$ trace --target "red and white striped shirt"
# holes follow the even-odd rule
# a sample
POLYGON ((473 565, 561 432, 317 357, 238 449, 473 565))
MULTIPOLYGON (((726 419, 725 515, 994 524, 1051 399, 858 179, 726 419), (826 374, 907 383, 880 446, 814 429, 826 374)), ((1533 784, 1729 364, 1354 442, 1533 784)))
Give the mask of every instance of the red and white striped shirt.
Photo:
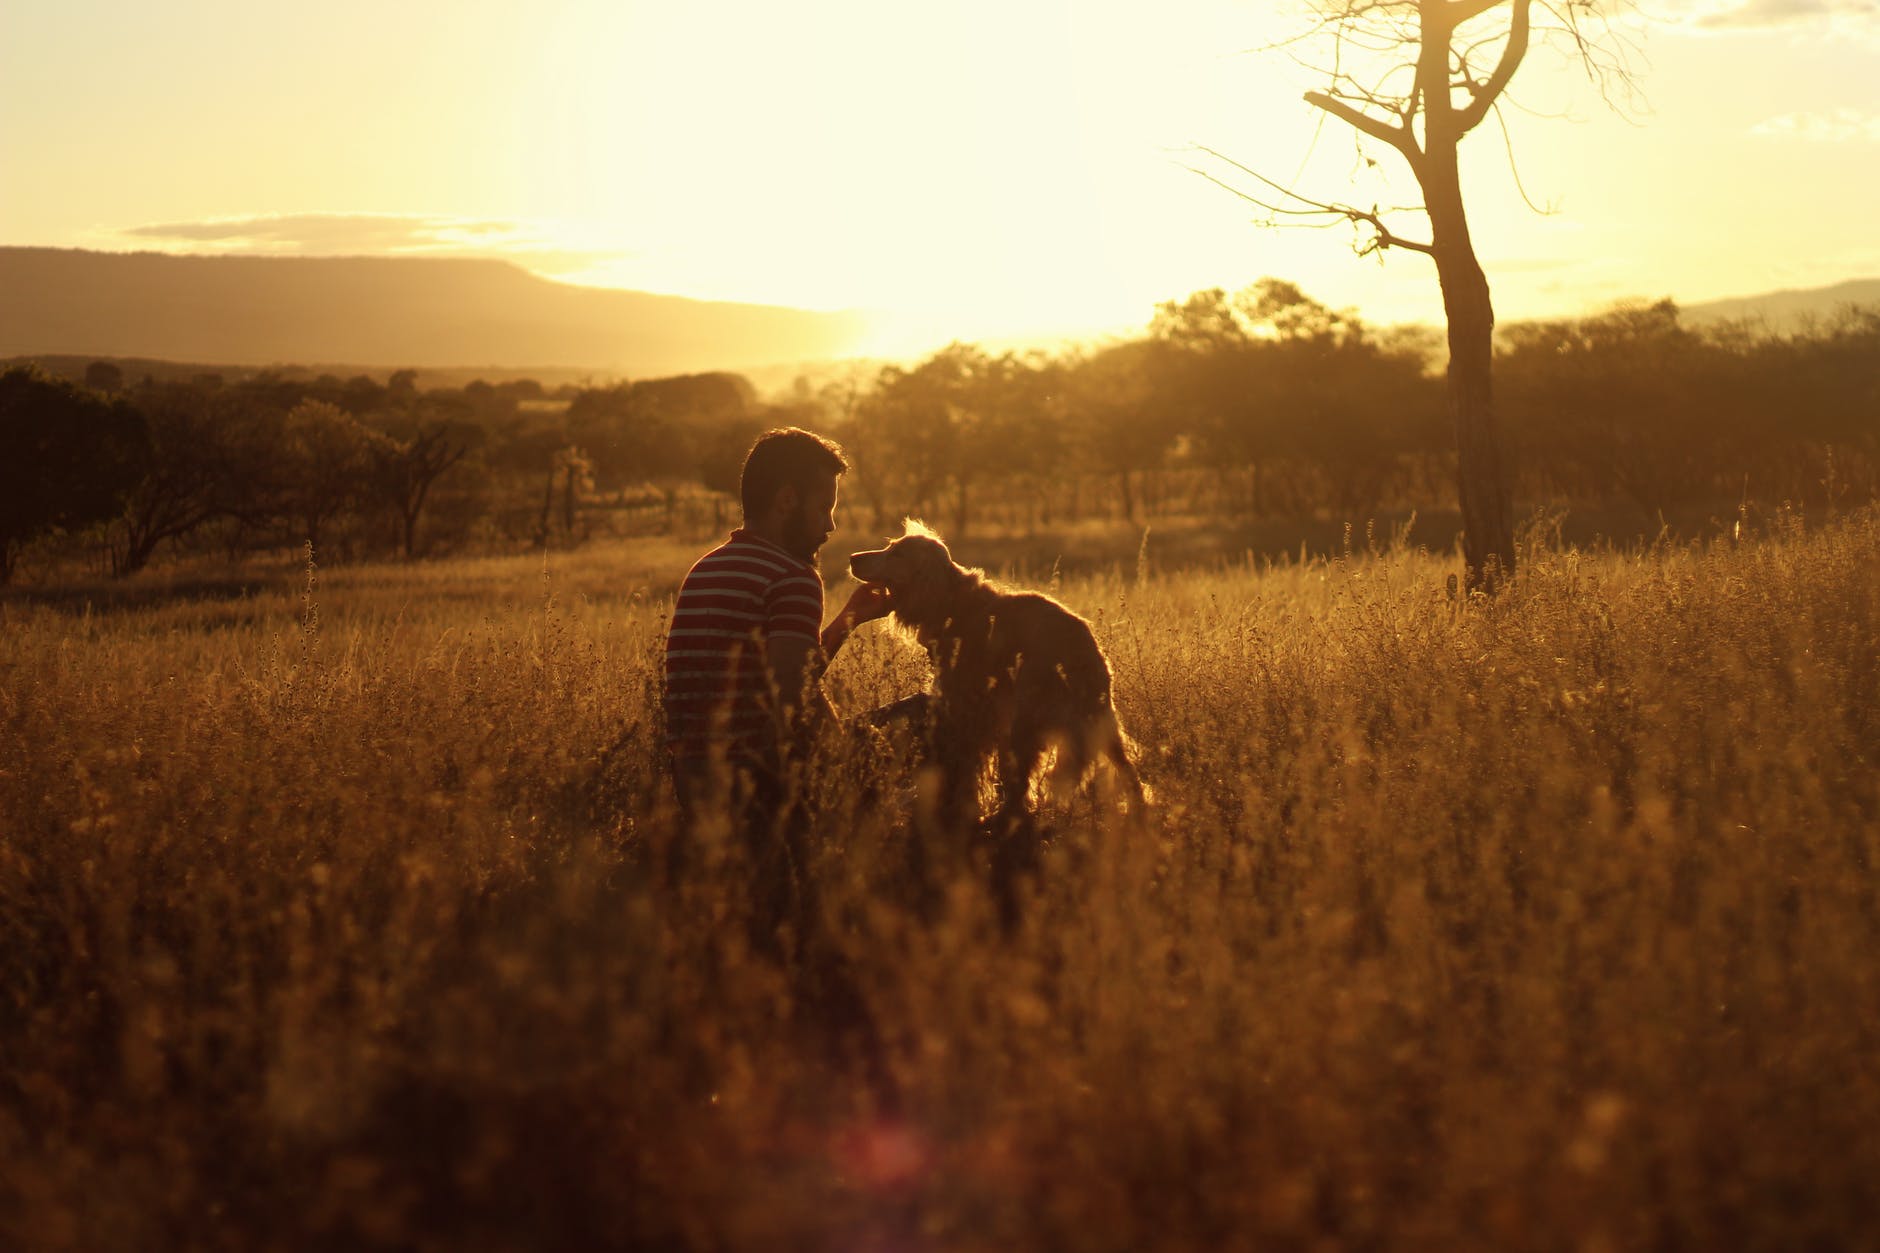
POLYGON ((665 650, 665 701, 668 744, 677 759, 700 758, 717 750, 769 759, 779 746, 766 650, 768 640, 789 637, 819 643, 824 588, 817 569, 774 544, 741 530, 696 562, 679 588, 665 650))

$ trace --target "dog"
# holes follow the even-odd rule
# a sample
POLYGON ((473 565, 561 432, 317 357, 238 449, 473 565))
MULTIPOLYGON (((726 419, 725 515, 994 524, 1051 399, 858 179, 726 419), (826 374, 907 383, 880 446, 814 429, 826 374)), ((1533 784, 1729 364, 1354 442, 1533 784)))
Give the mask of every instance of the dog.
POLYGON ((941 776, 941 817, 951 823, 978 816, 978 784, 988 757, 997 762, 1000 824, 1007 830, 1028 826, 1030 783, 1047 751, 1058 754, 1048 782, 1060 799, 1074 792, 1100 758, 1113 766, 1136 810, 1148 802, 1111 700, 1111 671, 1087 621, 1047 595, 1008 589, 955 562, 938 534, 910 519, 903 535, 882 549, 853 553, 848 567, 857 580, 886 587, 894 619, 915 634, 934 666, 933 691, 920 710, 941 776))

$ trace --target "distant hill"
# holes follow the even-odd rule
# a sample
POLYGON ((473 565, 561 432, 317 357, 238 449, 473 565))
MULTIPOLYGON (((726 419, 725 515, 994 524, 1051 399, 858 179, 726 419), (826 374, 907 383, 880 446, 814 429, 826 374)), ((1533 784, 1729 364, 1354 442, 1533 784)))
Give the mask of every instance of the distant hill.
POLYGON ((865 330, 861 317, 553 283, 502 260, 380 257, 304 258, 198 256, 0 246, 0 356, 63 354, 263 365, 281 363, 341 362, 364 366, 561 368, 643 376, 788 363, 847 355, 865 330))
POLYGON ((1798 330, 1807 319, 1830 319, 1848 305, 1880 307, 1880 278, 1852 280, 1821 288, 1789 290, 1680 306, 1683 321, 1697 325, 1746 320, 1763 323, 1772 331, 1783 332, 1798 330))
MULTIPOLYGON (((0 370, 28 364, 51 376, 75 383, 83 383, 89 367, 100 362, 117 366, 128 384, 149 380, 161 383, 184 382, 212 377, 231 384, 265 376, 287 381, 309 382, 327 376, 348 380, 363 375, 384 385, 400 367, 337 362, 271 363, 197 362, 100 354, 29 353, 0 358, 0 370)), ((488 367, 412 367, 418 389, 457 388, 477 379, 492 384, 528 378, 551 390, 566 385, 578 387, 610 385, 630 376, 589 368, 549 367, 520 368, 488 367)))

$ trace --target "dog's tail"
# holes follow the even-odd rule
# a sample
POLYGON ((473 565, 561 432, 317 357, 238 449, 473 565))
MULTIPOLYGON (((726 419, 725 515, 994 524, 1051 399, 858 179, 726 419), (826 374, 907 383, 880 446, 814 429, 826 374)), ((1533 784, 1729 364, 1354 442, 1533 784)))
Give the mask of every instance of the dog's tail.
POLYGON ((1153 804, 1153 793, 1142 781, 1134 763, 1135 747, 1112 710, 1103 723, 1101 753, 1110 763, 1124 783, 1132 802, 1131 812, 1139 812, 1153 804))

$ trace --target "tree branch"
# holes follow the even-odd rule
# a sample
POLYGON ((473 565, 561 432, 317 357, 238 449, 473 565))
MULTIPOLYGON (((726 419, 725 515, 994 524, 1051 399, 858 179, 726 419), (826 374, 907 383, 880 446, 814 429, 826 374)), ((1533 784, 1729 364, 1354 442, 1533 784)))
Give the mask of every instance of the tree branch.
POLYGON ((1529 38, 1531 0, 1515 0, 1508 38, 1499 62, 1487 81, 1479 88, 1471 87, 1471 101, 1455 114, 1455 133, 1459 136, 1467 133, 1483 120, 1497 98, 1508 85, 1526 52, 1529 38))
POLYGON ((1422 154, 1414 135, 1408 125, 1393 125, 1363 112, 1324 91, 1309 91, 1303 95, 1306 101, 1342 120, 1362 132, 1390 145, 1404 155, 1414 166, 1422 154))
POLYGON ((1348 206, 1335 206, 1337 210, 1345 215, 1354 225, 1360 222, 1368 224, 1376 234, 1370 245, 1358 250, 1360 256, 1394 247, 1434 257, 1435 250, 1431 243, 1407 239, 1397 235, 1384 226, 1376 207, 1367 212, 1348 206))
POLYGON ((1252 169, 1206 146, 1197 146, 1197 150, 1225 163, 1271 188, 1286 200, 1297 202, 1296 206, 1275 204, 1238 188, 1193 165, 1185 168, 1273 215, 1342 218, 1355 225, 1367 224, 1374 233, 1370 241, 1358 250, 1360 256, 1395 247, 1434 256, 1434 250, 1431 244, 1398 236, 1383 224, 1378 207, 1367 210, 1348 205, 1318 201, 1281 185, 1252 169))
POLYGON ((1454 0, 1444 6, 1443 17, 1450 31, 1495 7, 1504 0, 1454 0))

